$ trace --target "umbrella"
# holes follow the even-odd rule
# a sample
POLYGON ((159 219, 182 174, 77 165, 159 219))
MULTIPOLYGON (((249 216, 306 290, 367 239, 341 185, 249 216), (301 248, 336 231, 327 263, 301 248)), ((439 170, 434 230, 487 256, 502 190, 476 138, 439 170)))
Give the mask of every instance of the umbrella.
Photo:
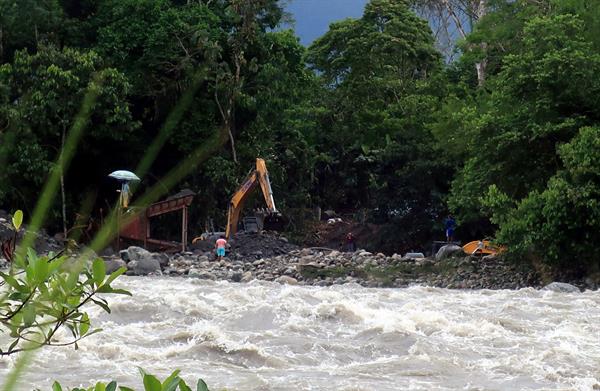
POLYGON ((127 181, 139 181, 140 179, 132 172, 124 170, 117 170, 108 175, 110 177, 114 178, 118 180, 127 181))

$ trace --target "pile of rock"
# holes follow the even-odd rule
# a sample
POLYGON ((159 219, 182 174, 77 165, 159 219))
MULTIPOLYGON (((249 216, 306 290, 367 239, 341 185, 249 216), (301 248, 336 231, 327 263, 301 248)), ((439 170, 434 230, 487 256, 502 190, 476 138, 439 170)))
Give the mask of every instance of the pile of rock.
POLYGON ((444 267, 451 271, 440 275, 431 275, 427 282, 432 286, 464 289, 517 289, 530 286, 538 287, 540 283, 537 274, 532 270, 523 268, 515 264, 494 256, 474 257, 476 256, 469 256, 458 258, 451 258, 444 261, 444 267))
POLYGON ((246 282, 254 279, 294 284, 326 286, 336 284, 355 283, 370 287, 404 287, 415 284, 441 287, 475 289, 481 288, 496 289, 511 289, 539 285, 534 272, 520 270, 517 266, 493 257, 464 257, 440 259, 424 258, 407 258, 399 255, 387 256, 381 253, 375 254, 362 250, 350 254, 321 248, 295 249, 284 254, 256 259, 259 254, 252 253, 248 256, 237 254, 219 261, 215 260, 212 253, 178 253, 169 257, 164 254, 154 254, 138 247, 131 247, 121 252, 121 260, 110 260, 109 270, 125 264, 130 275, 158 275, 187 276, 195 278, 241 282, 246 282))
MULTIPOLYGON (((232 259, 245 260, 266 258, 286 254, 299 248, 297 246, 289 242, 287 238, 276 233, 263 234, 251 233, 237 233, 235 237, 229 240, 229 247, 228 252, 232 259)), ((208 241, 199 241, 192 246, 192 251, 196 254, 206 255, 213 258, 214 239, 208 241)))

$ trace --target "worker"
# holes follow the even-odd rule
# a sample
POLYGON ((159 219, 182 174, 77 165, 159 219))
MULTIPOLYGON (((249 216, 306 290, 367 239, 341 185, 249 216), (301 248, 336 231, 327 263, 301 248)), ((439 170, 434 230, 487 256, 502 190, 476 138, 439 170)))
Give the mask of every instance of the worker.
POLYGON ((225 255, 225 249, 227 245, 227 242, 224 235, 220 235, 219 239, 216 240, 215 245, 216 254, 219 261, 222 260, 225 255))
POLYGON ((356 251, 355 237, 352 232, 349 232, 346 237, 346 247, 348 252, 352 252, 356 251))
POLYGON ((446 241, 448 242, 452 242, 454 238, 454 231, 456 226, 456 222, 452 215, 450 214, 449 213, 445 221, 445 225, 446 241))
POLYGON ((126 181, 122 183, 121 192, 121 206, 125 209, 129 208, 130 196, 130 189, 129 185, 127 181, 126 181))

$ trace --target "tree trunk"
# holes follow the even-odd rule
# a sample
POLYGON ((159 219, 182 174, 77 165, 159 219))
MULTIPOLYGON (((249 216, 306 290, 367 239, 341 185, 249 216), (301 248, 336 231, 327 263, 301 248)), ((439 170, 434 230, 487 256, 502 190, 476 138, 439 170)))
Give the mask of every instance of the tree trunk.
POLYGON ((61 190, 62 212, 62 217, 63 231, 64 239, 67 240, 67 231, 66 208, 66 197, 64 175, 64 167, 63 156, 65 143, 66 133, 64 126, 63 127, 61 141, 61 149, 59 161, 60 167, 60 178, 61 190))
MULTIPOLYGON (((478 86, 481 87, 484 85, 486 78, 486 70, 488 61, 485 57, 482 61, 476 64, 477 77, 478 81, 478 86)), ((477 17, 477 20, 479 20, 486 15, 487 11, 487 0, 479 0, 475 13, 477 17)), ((485 52, 487 48, 487 44, 483 42, 480 46, 483 52, 485 52)))
POLYGON ((229 138, 231 146, 233 159, 235 163, 238 163, 237 154, 235 146, 235 143, 233 135, 233 128, 232 130, 233 125, 233 121, 231 120, 227 122, 227 128, 229 136, 229 138))
POLYGON ((4 27, 0 26, 0 63, 3 63, 3 28, 4 27))
POLYGON ((228 116, 228 128, 233 157, 235 163, 238 163, 234 137, 233 134, 233 128, 235 125, 235 110, 236 98, 239 90, 241 90, 241 63, 242 59, 240 58, 242 55, 238 53, 235 57, 236 73, 235 71, 234 83, 229 100, 229 106, 227 114, 228 116))
POLYGON ((233 115, 232 115, 235 105, 234 92, 230 90, 230 95, 228 96, 226 104, 227 106, 224 108, 220 101, 218 94, 218 86, 219 85, 215 84, 215 91, 214 95, 216 103, 221 115, 223 123, 223 130, 227 133, 230 143, 232 151, 232 155, 235 163, 237 163, 237 155, 235 146, 235 142, 232 129, 233 123, 233 115))

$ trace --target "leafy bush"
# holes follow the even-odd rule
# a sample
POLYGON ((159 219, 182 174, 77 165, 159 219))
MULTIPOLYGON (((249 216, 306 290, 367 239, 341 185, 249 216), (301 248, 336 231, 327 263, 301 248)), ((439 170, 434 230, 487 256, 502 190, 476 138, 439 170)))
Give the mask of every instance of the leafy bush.
MULTIPOLYGON (((90 259, 85 254, 77 258, 73 258, 63 255, 38 256, 32 249, 22 250, 15 247, 16 235, 3 245, 4 254, 11 263, 9 271, 0 273, 2 292, 0 296, 0 331, 7 331, 11 338, 8 347, 0 347, 0 356, 10 355, 22 351, 37 349, 43 346, 53 346, 76 345, 79 340, 101 330, 95 329, 90 331, 91 326, 88 314, 82 310, 86 304, 95 304, 110 312, 106 300, 97 296, 98 293, 114 293, 131 295, 128 291, 112 288, 111 283, 127 269, 122 268, 107 276, 105 272, 105 265, 102 259, 90 259), (69 342, 53 342, 52 338, 61 327, 68 327, 73 337, 69 342)), ((17 211, 12 218, 15 232, 20 229, 23 218, 22 211, 17 211)))
MULTIPOLYGON (((168 378, 161 382, 154 376, 145 372, 144 370, 140 369, 141 375, 143 379, 144 391, 173 391, 177 390, 182 391, 192 391, 192 388, 187 385, 185 381, 178 376, 180 372, 179 370, 173 372, 168 378)), ((75 388, 70 391, 116 391, 117 389, 120 391, 135 391, 128 387, 118 386, 117 382, 113 381, 107 384, 99 383, 86 389, 80 388, 75 388)), ((209 390, 205 382, 201 379, 199 379, 196 386, 196 391, 209 391, 209 390)), ((63 389, 61 385, 57 382, 54 382, 52 391, 62 391, 63 389)))
MULTIPOLYGON (((11 264, 8 272, 0 272, 0 332, 8 331, 10 338, 8 347, 0 349, 0 356, 5 356, 46 346, 56 346, 77 345, 77 341, 102 330, 92 329, 89 316, 82 308, 87 304, 92 303, 111 313, 106 300, 97 296, 98 293, 108 293, 132 295, 128 291, 111 287, 112 282, 127 270, 121 268, 107 276, 104 261, 98 258, 92 260, 85 253, 77 258, 61 255, 38 256, 32 249, 27 249, 25 255, 16 245, 17 236, 23 221, 23 213, 19 210, 14 213, 12 221, 15 232, 14 236, 2 244, 2 252, 11 264), (65 342, 55 342, 52 337, 63 327, 68 328, 73 336, 72 340, 65 342)), ((154 376, 140 369, 145 391, 189 391, 193 390, 179 376, 179 371, 173 372, 168 378, 161 382, 154 376)), ((117 383, 113 381, 107 384, 99 383, 91 387, 87 391, 113 391, 117 390, 117 383)), ((206 383, 201 379, 197 381, 196 391, 209 391, 206 383)), ((62 391, 62 386, 57 381, 52 386, 52 391, 62 391)), ((17 378, 9 377, 7 388, 9 390, 17 378)), ((119 386, 118 391, 134 391, 129 387, 119 386)), ((71 391, 85 391, 86 389, 75 388, 71 391)))
POLYGON ((600 266, 597 254, 600 237, 600 127, 585 127, 580 130, 578 135, 570 142, 559 148, 559 153, 565 168, 547 182, 546 190, 532 192, 524 199, 516 204, 511 204, 508 197, 493 186, 482 202, 493 211, 493 221, 499 225, 498 239, 509 246, 510 253, 514 255, 534 257, 549 265, 573 271, 586 272, 597 271, 600 266))

